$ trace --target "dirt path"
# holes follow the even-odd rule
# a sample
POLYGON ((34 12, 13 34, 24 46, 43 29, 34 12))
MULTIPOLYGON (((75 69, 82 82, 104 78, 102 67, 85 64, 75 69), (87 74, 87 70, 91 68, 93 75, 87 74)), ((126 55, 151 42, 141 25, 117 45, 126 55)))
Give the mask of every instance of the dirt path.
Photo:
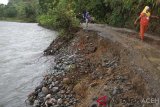
POLYGON ((154 36, 147 34, 146 33, 144 42, 141 41, 138 36, 138 33, 134 31, 122 28, 116 28, 110 27, 106 25, 94 24, 89 24, 88 30, 93 30, 99 32, 99 36, 100 35, 113 41, 114 42, 118 42, 128 49, 130 51, 129 55, 128 55, 132 63, 136 70, 134 71, 136 72, 144 78, 149 85, 151 90, 152 90, 153 94, 160 98, 160 85, 159 87, 160 81, 160 38, 156 36, 154 36))

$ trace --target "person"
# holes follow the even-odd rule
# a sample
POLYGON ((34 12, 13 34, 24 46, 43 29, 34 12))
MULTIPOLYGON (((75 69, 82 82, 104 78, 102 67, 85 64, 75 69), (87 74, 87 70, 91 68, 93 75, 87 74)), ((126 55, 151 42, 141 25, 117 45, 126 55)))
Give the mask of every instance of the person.
POLYGON ((149 23, 150 18, 158 18, 156 19, 160 18, 156 16, 151 16, 150 9, 150 7, 149 6, 145 6, 144 10, 142 11, 139 17, 135 20, 134 24, 137 25, 137 21, 140 20, 140 37, 143 42, 144 38, 144 34, 147 30, 149 23))
POLYGON ((82 15, 83 19, 83 22, 85 22, 85 19, 86 11, 83 11, 82 15))
POLYGON ((90 16, 88 11, 86 11, 84 15, 86 26, 87 29, 88 25, 88 24, 90 20, 90 16))

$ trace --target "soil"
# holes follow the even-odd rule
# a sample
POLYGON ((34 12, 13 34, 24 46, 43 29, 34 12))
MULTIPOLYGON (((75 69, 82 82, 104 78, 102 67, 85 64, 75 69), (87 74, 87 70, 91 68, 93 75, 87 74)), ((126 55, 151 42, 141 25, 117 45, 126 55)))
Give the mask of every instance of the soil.
MULTIPOLYGON (((52 98, 57 97, 57 93, 59 94, 60 91, 64 90, 64 93, 57 99, 62 99, 62 103, 55 102, 51 105, 58 107, 97 107, 106 107, 97 102, 98 99, 102 97, 107 96, 107 101, 105 104, 111 107, 160 107, 159 103, 150 100, 160 99, 160 88, 159 84, 160 80, 160 46, 159 42, 160 40, 158 37, 146 36, 144 42, 140 41, 138 37, 138 33, 130 30, 109 27, 105 25, 89 24, 89 27, 86 29, 82 29, 75 33, 73 37, 66 40, 59 38, 52 42, 50 46, 44 51, 45 55, 54 55, 56 64, 53 71, 57 71, 48 74, 44 77, 45 85, 43 81, 40 85, 47 87, 47 90, 49 90, 48 94, 51 94, 52 98), (59 89, 56 94, 50 90, 53 90, 51 86, 50 79, 52 83, 53 82, 58 81, 58 85, 59 89), (68 87, 73 97, 69 99, 69 101, 64 98, 64 95, 68 95, 67 91, 68 87)), ((34 96, 34 99, 30 100, 30 102, 39 101, 38 94, 30 94, 29 99, 34 96)), ((37 106, 46 107, 44 104, 46 100, 44 100, 37 106)), ((36 93, 43 92, 41 87, 40 91, 36 93)))

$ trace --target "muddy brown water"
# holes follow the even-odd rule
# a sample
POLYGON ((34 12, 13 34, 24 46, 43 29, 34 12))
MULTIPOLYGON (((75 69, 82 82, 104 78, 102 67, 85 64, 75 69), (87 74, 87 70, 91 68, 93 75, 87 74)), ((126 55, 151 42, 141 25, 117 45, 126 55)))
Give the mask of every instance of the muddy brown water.
POLYGON ((39 26, 35 23, 26 23, 6 22, 2 22, 1 20, 0 25, 0 107, 26 107, 25 100, 27 98, 27 94, 37 86, 42 78, 44 73, 50 70, 51 68, 51 64, 54 64, 53 59, 54 58, 44 57, 43 54, 43 50, 44 50, 48 47, 52 40, 56 38, 57 33, 53 31, 46 29, 43 28, 39 26))

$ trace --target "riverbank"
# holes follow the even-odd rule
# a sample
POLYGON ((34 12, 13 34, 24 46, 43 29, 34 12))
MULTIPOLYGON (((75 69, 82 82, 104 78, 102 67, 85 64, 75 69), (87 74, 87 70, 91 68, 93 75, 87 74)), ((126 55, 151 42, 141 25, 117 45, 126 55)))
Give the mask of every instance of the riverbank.
POLYGON ((3 21, 14 22, 27 23, 36 23, 36 21, 33 21, 29 19, 25 19, 13 18, 0 18, 0 21, 3 21))
POLYGON ((130 106, 137 107, 141 107, 145 104, 145 107, 155 107, 155 104, 146 104, 144 99, 151 98, 157 98, 156 94, 152 92, 152 88, 150 88, 150 84, 146 82, 142 75, 138 74, 145 69, 141 66, 138 66, 133 59, 133 55, 132 50, 129 49, 122 44, 118 42, 114 42, 111 40, 101 36, 96 33, 98 32, 90 31, 86 31, 81 29, 77 32, 74 32, 73 38, 64 39, 58 38, 54 41, 51 44, 44 52, 45 55, 55 55, 55 65, 53 70, 48 74, 44 76, 44 78, 40 84, 33 92, 29 94, 28 98, 29 102, 35 106, 39 107, 40 105, 44 107, 48 105, 51 105, 55 107, 67 107, 71 106, 80 107, 92 107, 96 102, 99 97, 107 96, 108 100, 107 104, 113 107, 120 107, 124 106, 126 107, 130 106), (140 101, 144 100, 144 102, 140 101))

